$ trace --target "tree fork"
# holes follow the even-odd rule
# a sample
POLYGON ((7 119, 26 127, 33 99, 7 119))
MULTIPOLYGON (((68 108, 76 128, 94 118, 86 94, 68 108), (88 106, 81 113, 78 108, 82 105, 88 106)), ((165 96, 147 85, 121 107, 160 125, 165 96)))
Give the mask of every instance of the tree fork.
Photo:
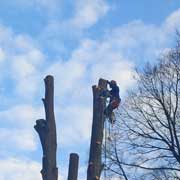
POLYGON ((78 154, 74 153, 71 153, 70 155, 69 164, 68 179, 69 180, 77 180, 78 176, 78 172, 79 158, 78 154))
POLYGON ((103 167, 102 162, 102 149, 103 135, 105 118, 104 114, 104 110, 106 105, 106 101, 105 98, 101 98, 100 95, 103 90, 107 90, 107 80, 101 79, 100 78, 98 85, 99 86, 94 86, 92 87, 93 93, 93 121, 92 125, 91 142, 90 147, 89 162, 87 172, 87 180, 96 180, 100 179, 102 168, 103 167))
POLYGON ((41 100, 43 100, 44 107, 45 111, 45 120, 43 119, 36 120, 36 124, 34 127, 38 134, 42 145, 43 154, 42 163, 42 168, 41 172, 43 180, 57 180, 58 178, 58 169, 56 165, 56 158, 57 144, 56 127, 54 111, 54 80, 53 76, 49 75, 44 79, 45 85, 45 98, 41 100))

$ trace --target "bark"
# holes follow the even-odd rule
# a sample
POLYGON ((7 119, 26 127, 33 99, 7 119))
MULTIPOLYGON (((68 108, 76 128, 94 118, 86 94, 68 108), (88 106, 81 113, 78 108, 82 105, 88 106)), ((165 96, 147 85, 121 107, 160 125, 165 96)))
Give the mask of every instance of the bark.
POLYGON ((102 144, 103 140, 104 122, 105 121, 104 110, 106 105, 105 100, 105 98, 101 98, 100 95, 101 91, 107 89, 107 81, 100 78, 98 86, 99 87, 95 86, 92 87, 93 91, 93 120, 92 127, 91 142, 90 147, 89 162, 87 172, 87 180, 96 180, 100 179, 100 177, 103 165, 102 164, 102 144))
POLYGON ((58 178, 58 169, 56 165, 56 159, 57 143, 56 130, 56 126, 54 112, 54 81, 53 76, 48 75, 44 80, 45 84, 45 98, 41 100, 43 100, 45 111, 45 121, 44 119, 40 119, 36 121, 36 125, 34 127, 38 134, 39 135, 42 146, 43 152, 42 164, 42 168, 41 172, 43 180, 57 180, 58 178))
POLYGON ((77 180, 78 176, 78 172, 79 158, 78 154, 72 153, 70 155, 69 165, 68 180, 77 180))

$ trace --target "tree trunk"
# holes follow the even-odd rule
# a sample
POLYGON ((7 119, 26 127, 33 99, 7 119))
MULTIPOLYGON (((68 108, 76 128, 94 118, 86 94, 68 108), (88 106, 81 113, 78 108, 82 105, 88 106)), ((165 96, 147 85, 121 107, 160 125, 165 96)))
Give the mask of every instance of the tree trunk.
POLYGON ((58 178, 58 169, 56 166, 56 155, 57 145, 56 128, 54 112, 54 81, 53 76, 48 75, 44 80, 45 84, 45 98, 41 100, 43 100, 45 110, 45 114, 46 120, 42 119, 40 119, 36 121, 36 125, 34 127, 37 132, 39 135, 42 146, 43 151, 42 168, 41 172, 43 180, 57 180, 58 178))
POLYGON ((78 170, 79 158, 78 154, 72 153, 70 155, 69 165, 68 180, 77 180, 78 176, 78 170))
POLYGON ((102 164, 102 156, 101 158, 102 152, 102 146, 103 138, 104 124, 105 118, 104 114, 104 110, 106 105, 105 98, 101 98, 100 95, 100 94, 102 91, 107 89, 107 81, 100 78, 98 86, 93 86, 93 119, 92 128, 91 141, 89 159, 89 163, 87 173, 87 180, 96 180, 100 179, 100 177, 103 165, 102 164))

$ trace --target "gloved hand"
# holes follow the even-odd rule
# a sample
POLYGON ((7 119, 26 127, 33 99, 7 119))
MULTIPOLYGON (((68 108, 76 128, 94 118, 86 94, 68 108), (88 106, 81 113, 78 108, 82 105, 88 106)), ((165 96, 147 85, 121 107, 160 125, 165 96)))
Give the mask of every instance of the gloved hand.
POLYGON ((107 80, 107 84, 110 84, 110 81, 107 80))

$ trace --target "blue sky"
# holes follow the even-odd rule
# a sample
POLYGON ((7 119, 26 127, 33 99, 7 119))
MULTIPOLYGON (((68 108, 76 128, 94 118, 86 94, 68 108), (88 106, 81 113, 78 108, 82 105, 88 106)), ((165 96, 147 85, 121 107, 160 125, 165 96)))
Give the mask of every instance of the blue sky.
POLYGON ((122 98, 128 89, 133 88, 134 82, 133 77, 135 67, 141 67, 147 61, 156 62, 157 57, 168 50, 172 46, 175 39, 175 29, 180 29, 180 2, 177 0, 139 0, 135 1, 125 0, 78 0, 74 1, 70 0, 14 0, 13 2, 0 0, 1 4, 0 11, 0 96, 1 100, 0 109, 0 141, 1 145, 0 150, 0 180, 14 180, 21 179, 28 180, 41 179, 40 174, 42 153, 38 137, 33 128, 36 119, 43 118, 44 114, 43 106, 41 99, 44 95, 44 87, 43 78, 48 74, 54 75, 55 79, 55 112, 57 124, 58 138, 58 165, 60 169, 60 175, 61 179, 66 179, 69 155, 70 152, 78 152, 80 155, 80 179, 85 179, 88 158, 89 140, 91 131, 92 111, 92 97, 91 86, 97 83, 100 77, 108 79, 115 79, 120 86, 122 98))

